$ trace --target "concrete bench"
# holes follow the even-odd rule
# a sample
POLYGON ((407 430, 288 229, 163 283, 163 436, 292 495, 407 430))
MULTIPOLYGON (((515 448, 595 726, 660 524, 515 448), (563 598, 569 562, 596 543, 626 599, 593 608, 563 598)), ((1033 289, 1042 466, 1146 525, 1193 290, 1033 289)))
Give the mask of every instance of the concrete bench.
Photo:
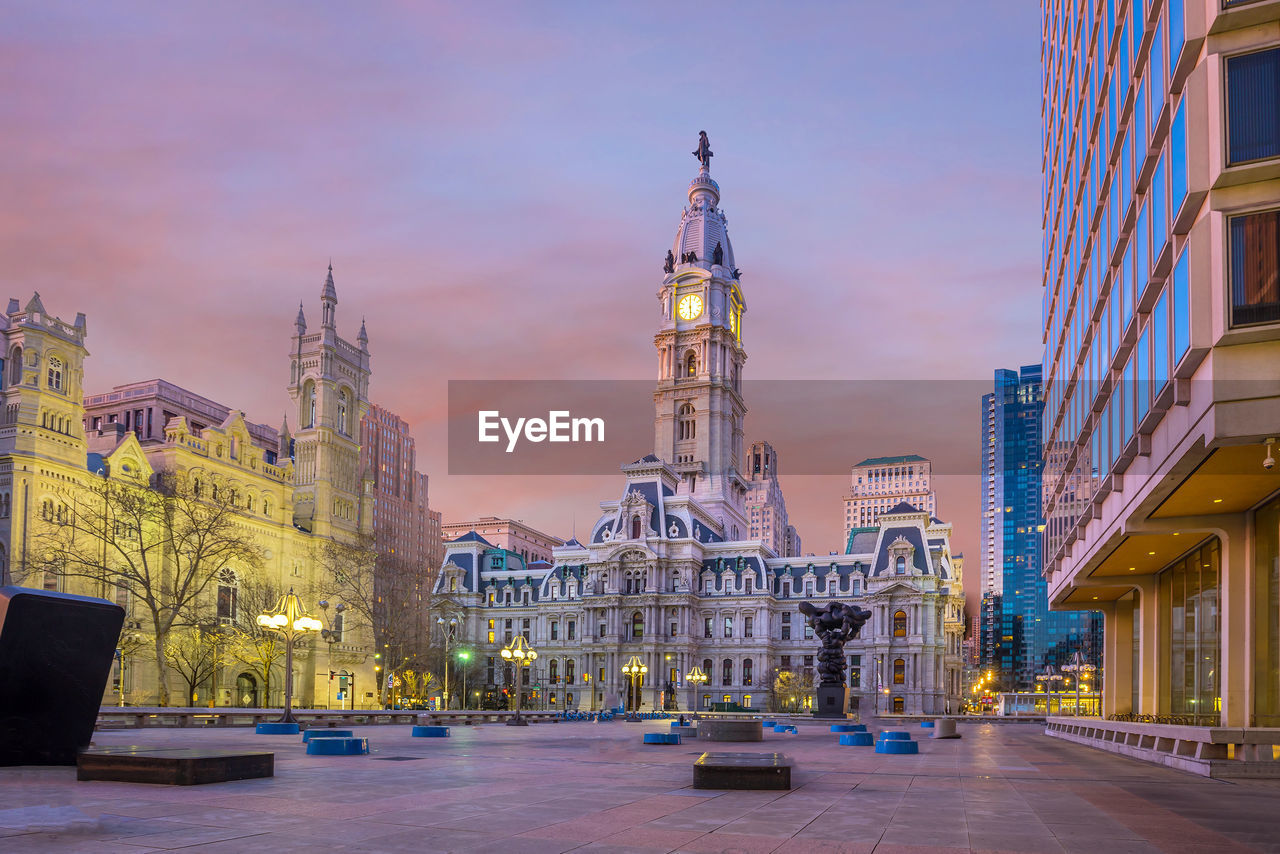
POLYGON ((369 753, 368 738, 342 737, 330 737, 328 738, 314 738, 306 744, 306 751, 308 755, 364 755, 369 753))
POLYGON ((256 734, 273 734, 296 735, 300 733, 300 726, 296 723, 264 722, 256 725, 256 734))
POLYGON ((271 777, 274 772, 274 754, 269 752, 195 749, 187 748, 144 748, 136 746, 90 748, 77 756, 77 781, 106 781, 178 785, 197 785, 235 780, 271 777))
POLYGON ((873 746, 875 742, 872 734, 868 732, 850 732, 839 735, 839 744, 842 746, 873 746))
POLYGON ((707 719, 703 718, 698 724, 698 735, 701 740, 715 742, 756 742, 763 741, 763 729, 760 720, 739 720, 707 719))
POLYGON ((450 730, 448 726, 425 725, 414 725, 411 731, 411 737, 444 738, 450 737, 450 730))
POLYGON ((792 761, 782 753, 708 753, 701 754, 694 764, 694 789, 705 789, 790 790, 792 761))
POLYGON ((326 727, 321 728, 312 728, 307 730, 302 733, 302 737, 303 743, 308 743, 314 738, 337 737, 354 737, 353 731, 326 727))
POLYGON ((671 732, 677 733, 686 738, 697 738, 697 728, 691 724, 682 724, 673 723, 671 727, 671 732))
POLYGON ((679 733, 671 732, 665 733, 659 732, 657 733, 644 733, 643 738, 643 744, 665 744, 679 745, 681 742, 681 737, 679 733))

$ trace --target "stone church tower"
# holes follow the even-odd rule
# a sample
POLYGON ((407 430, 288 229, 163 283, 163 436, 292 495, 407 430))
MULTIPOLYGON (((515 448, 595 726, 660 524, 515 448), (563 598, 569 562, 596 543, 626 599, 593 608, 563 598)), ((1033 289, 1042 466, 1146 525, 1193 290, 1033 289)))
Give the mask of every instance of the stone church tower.
POLYGON ((711 152, 704 136, 696 152, 702 167, 688 189, 689 204, 681 220, 658 293, 661 310, 660 326, 654 340, 658 355, 658 383, 655 392, 655 455, 672 466, 681 478, 680 492, 687 492, 724 524, 724 536, 733 541, 749 534, 743 503, 749 487, 739 473, 743 466, 743 425, 746 408, 740 388, 746 353, 742 345, 742 320, 746 309, 723 212, 719 207, 720 187, 709 175, 711 152))
POLYGON ((367 333, 362 322, 356 346, 339 337, 336 327, 337 296, 331 264, 320 295, 321 321, 319 330, 309 333, 303 309, 300 305, 292 341, 289 395, 295 407, 297 428, 292 436, 295 471, 295 523, 306 530, 321 536, 355 532, 371 523, 371 495, 360 468, 360 422, 367 411, 370 364, 367 333))

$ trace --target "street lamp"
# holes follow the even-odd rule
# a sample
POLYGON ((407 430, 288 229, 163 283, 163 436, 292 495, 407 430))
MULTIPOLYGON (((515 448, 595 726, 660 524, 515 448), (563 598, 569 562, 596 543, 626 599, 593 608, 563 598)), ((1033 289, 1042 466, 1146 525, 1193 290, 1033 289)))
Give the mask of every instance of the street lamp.
MULTIPOLYGON (((320 633, 323 640, 327 643, 329 667, 331 674, 333 673, 333 645, 342 640, 342 624, 343 614, 346 609, 345 603, 337 603, 334 607, 334 616, 332 620, 329 619, 329 608, 330 604, 328 600, 321 600, 317 603, 324 615, 329 627, 321 629, 320 633)), ((345 700, 340 700, 340 708, 345 708, 345 700)), ((352 707, 354 710, 354 697, 352 707)), ((331 699, 327 695, 327 701, 331 699)))
MULTIPOLYGON (((699 691, 704 684, 708 681, 709 677, 699 666, 695 665, 686 675, 686 679, 691 683, 695 700, 699 691)), ((690 701, 690 710, 695 713, 695 720, 698 707, 696 702, 690 701)))
POLYGON ((437 618, 437 623, 444 635, 445 652, 444 661, 444 678, 443 701, 444 709, 448 710, 450 706, 449 699, 449 658, 450 644, 454 637, 457 625, 457 617, 449 617, 447 632, 445 628, 445 619, 441 616, 437 618))
POLYGON ((648 669, 638 656, 633 655, 622 668, 622 672, 631 680, 631 687, 630 702, 632 717, 638 710, 640 703, 639 691, 643 683, 643 678, 648 669))
POLYGON ((515 694, 516 706, 516 713, 515 717, 507 721, 507 725, 522 726, 527 726, 529 722, 521 717, 521 707, 519 690, 520 670, 522 666, 526 667, 537 659, 537 652, 530 647, 522 634, 517 634, 501 651, 501 657, 512 665, 513 680, 512 689, 515 694))
POLYGON ((465 708, 467 695, 466 680, 466 675, 471 655, 470 650, 462 649, 456 653, 457 660, 462 662, 462 690, 461 695, 462 707, 465 708))
POLYGON ((267 630, 277 632, 284 637, 286 645, 285 701, 284 710, 279 722, 284 723, 296 723, 291 711, 293 684, 293 650, 295 642, 310 632, 320 632, 323 627, 320 621, 306 615, 301 599, 291 590, 278 601, 274 610, 257 616, 257 624, 267 630))
POLYGON ((1095 665, 1085 662, 1080 650, 1073 652, 1071 663, 1062 666, 1062 670, 1074 674, 1076 701, 1074 715, 1079 717, 1080 711, 1080 692, 1082 680, 1088 680, 1096 669, 1095 665))

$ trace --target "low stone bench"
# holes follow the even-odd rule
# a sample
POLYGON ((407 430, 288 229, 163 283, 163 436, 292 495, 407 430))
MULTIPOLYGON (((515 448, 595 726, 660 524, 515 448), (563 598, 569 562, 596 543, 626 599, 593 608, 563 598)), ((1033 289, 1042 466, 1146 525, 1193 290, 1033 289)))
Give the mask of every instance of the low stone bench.
POLYGON ((300 725, 296 723, 268 722, 256 724, 256 734, 276 734, 295 735, 300 733, 300 725))
POLYGON ((643 738, 643 744, 665 744, 678 745, 682 742, 680 733, 674 732, 665 733, 659 732, 657 733, 644 733, 643 738))
POLYGON ((739 720, 707 719, 703 718, 698 724, 698 735, 701 740, 713 742, 756 742, 763 741, 763 728, 760 720, 739 720))
POLYGON ((694 764, 694 789, 705 789, 790 790, 792 761, 782 753, 708 753, 701 754, 694 764))
POLYGON ((313 739, 306 744, 306 751, 308 755, 364 755, 369 753, 368 738, 343 737, 320 737, 313 739))
POLYGON ((274 754, 269 752, 174 748, 145 748, 137 746, 95 748, 81 752, 77 758, 77 781, 106 781, 178 785, 197 785, 237 780, 270 777, 274 775, 274 754))
POLYGON ((674 722, 671 726, 671 732, 677 733, 686 738, 697 738, 697 729, 694 725, 688 724, 681 725, 674 722))
POLYGON ((450 730, 448 726, 426 725, 414 725, 411 731, 411 737, 444 738, 450 737, 450 730))
POLYGON ((337 737, 354 737, 353 731, 333 728, 323 727, 325 728, 312 728, 307 730, 302 733, 302 737, 303 743, 308 743, 314 738, 337 737))

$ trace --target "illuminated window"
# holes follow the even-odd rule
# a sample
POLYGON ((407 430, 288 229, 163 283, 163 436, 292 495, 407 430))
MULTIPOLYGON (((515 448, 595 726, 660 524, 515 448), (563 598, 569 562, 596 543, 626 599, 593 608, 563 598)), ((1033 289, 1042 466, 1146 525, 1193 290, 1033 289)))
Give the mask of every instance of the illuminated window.
POLYGON ((905 637, 907 633, 907 619, 904 611, 900 610, 893 614, 893 633, 895 637, 905 637))
POLYGON ((900 658, 893 661, 893 676, 892 678, 893 684, 905 684, 905 660, 900 658))

